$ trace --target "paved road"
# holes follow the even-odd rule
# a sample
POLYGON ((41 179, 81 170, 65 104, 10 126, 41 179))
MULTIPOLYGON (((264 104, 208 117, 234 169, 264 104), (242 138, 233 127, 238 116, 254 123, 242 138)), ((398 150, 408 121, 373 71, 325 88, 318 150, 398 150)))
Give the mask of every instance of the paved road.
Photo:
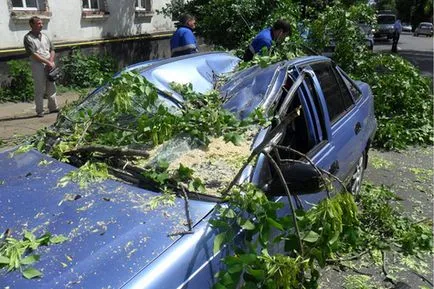
MULTIPOLYGON (((423 74, 433 76, 433 37, 420 36, 416 37, 411 34, 402 34, 398 43, 398 54, 406 58, 416 66, 420 68, 423 74)), ((374 51, 381 52, 385 52, 391 50, 392 41, 384 39, 375 39, 374 51)))

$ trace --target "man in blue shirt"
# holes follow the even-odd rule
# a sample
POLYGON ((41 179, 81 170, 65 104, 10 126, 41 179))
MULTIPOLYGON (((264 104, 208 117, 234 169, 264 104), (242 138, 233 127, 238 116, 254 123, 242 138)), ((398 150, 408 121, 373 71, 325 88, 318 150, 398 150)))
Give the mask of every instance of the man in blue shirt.
POLYGON ((196 39, 193 33, 193 29, 195 29, 196 25, 196 21, 194 17, 188 14, 184 14, 180 19, 178 23, 178 27, 176 31, 173 35, 170 42, 171 48, 171 56, 174 57, 198 52, 197 44, 196 39))
POLYGON ((397 46, 400 36, 400 35, 402 32, 402 25, 400 20, 398 19, 397 19, 394 24, 393 28, 394 30, 393 37, 392 48, 392 52, 397 52, 397 46))
POLYGON ((291 34, 291 26, 287 21, 283 20, 277 20, 272 27, 265 28, 265 29, 258 33, 249 46, 246 50, 244 54, 243 60, 248 61, 252 60, 254 55, 261 52, 264 47, 269 51, 274 41, 277 43, 282 41, 287 36, 291 34))

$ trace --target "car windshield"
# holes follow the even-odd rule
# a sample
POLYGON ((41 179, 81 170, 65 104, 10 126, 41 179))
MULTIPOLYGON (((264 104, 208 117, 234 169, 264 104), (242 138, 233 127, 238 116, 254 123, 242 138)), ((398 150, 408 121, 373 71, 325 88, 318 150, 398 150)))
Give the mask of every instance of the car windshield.
POLYGON ((394 24, 395 20, 395 16, 391 15, 382 15, 378 16, 377 20, 378 24, 394 24))
MULTIPOLYGON (((226 140, 222 137, 210 139, 210 143, 205 147, 203 141, 189 135, 183 134, 177 135, 157 146, 145 145, 135 142, 126 145, 130 148, 145 150, 150 156, 135 160, 134 166, 144 169, 149 168, 158 168, 164 163, 168 164, 167 171, 173 171, 179 168, 181 164, 193 169, 193 177, 203 180, 206 195, 219 196, 219 192, 229 184, 240 168, 243 159, 247 158, 250 153, 252 142, 258 131, 259 127, 254 126, 242 135, 243 140, 236 145, 226 140)), ((225 85, 222 91, 227 98, 224 107, 239 117, 245 117, 256 108, 263 98, 273 75, 274 69, 267 69, 263 79, 259 77, 261 69, 257 68, 247 76, 243 72, 236 74, 234 78, 225 85)), ((87 116, 99 113, 111 115, 113 108, 105 103, 103 98, 109 87, 104 86, 92 93, 77 105, 66 110, 54 125, 54 130, 63 135, 70 135, 77 131, 77 125, 82 125, 88 120, 87 116)), ((132 110, 125 114, 115 114, 108 124, 118 127, 126 127, 130 130, 139 126, 139 119, 143 114, 151 117, 155 115, 159 106, 164 106, 171 114, 181 114, 180 104, 173 100, 167 95, 160 91, 154 106, 145 108, 145 95, 134 95, 132 99, 133 103, 132 110)), ((98 134, 95 138, 101 138, 98 134)))
POLYGON ((421 24, 420 27, 422 29, 428 29, 432 28, 432 25, 426 24, 421 24))
POLYGON ((236 115, 242 120, 256 109, 264 99, 269 88, 273 83, 273 78, 278 70, 279 70, 280 64, 273 64, 275 65, 270 65, 265 68, 261 68, 260 66, 255 66, 236 74, 224 85, 220 89, 221 93, 226 100, 223 107, 236 115))

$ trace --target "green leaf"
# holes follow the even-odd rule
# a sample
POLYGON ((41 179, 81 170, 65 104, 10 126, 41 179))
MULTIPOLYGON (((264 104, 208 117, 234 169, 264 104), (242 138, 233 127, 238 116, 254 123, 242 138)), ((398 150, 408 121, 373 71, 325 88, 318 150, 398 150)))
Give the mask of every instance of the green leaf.
POLYGON ((216 283, 213 287, 213 289, 227 289, 225 286, 219 283, 216 283))
POLYGON ((215 255, 219 250, 220 250, 222 245, 226 238, 226 234, 227 233, 224 232, 220 233, 215 237, 214 242, 213 251, 215 255))
POLYGON ((240 223, 241 227, 242 228, 246 230, 253 230, 255 229, 255 225, 249 220, 245 220, 241 225, 240 223))
POLYGON ((243 263, 247 265, 250 264, 254 263, 257 259, 259 257, 255 254, 243 254, 239 256, 239 258, 243 263))
POLYGON ((222 208, 220 212, 222 216, 222 217, 232 219, 236 217, 236 215, 234 211, 230 208, 222 208))
POLYGON ((68 238, 62 235, 55 235, 50 238, 50 243, 55 244, 60 244, 70 239, 68 239, 68 238))
POLYGON ((247 272, 258 280, 262 281, 265 277, 265 272, 262 270, 260 270, 248 268, 247 271, 247 272))
POLYGON ((29 265, 35 262, 39 261, 40 257, 39 255, 30 255, 20 261, 21 265, 29 265))
POLYGON ((267 221, 271 226, 272 226, 281 231, 283 231, 284 230, 282 224, 279 223, 275 220, 269 217, 268 216, 267 221))
POLYGON ((0 264, 9 264, 10 260, 10 259, 4 256, 1 256, 0 254, 0 264))
POLYGON ((306 233, 302 238, 303 241, 311 243, 315 243, 319 238, 319 234, 317 234, 317 233, 313 231, 310 231, 306 233))
POLYGON ((243 141, 243 137, 239 134, 235 133, 228 133, 224 135, 224 140, 227 142, 232 142, 234 145, 239 146, 241 145, 243 141))
POLYGON ((42 275, 42 273, 38 270, 34 268, 30 267, 32 268, 28 268, 22 272, 22 275, 27 279, 31 279, 39 277, 43 276, 42 275))

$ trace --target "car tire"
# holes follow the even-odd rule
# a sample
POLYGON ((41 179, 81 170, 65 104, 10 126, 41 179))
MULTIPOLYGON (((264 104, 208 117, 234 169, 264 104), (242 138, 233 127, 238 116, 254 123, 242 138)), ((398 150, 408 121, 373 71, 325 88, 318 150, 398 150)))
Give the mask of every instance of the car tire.
POLYGON ((360 157, 357 162, 349 184, 348 189, 351 194, 355 196, 360 194, 361 189, 364 175, 366 158, 366 152, 364 151, 360 157))

